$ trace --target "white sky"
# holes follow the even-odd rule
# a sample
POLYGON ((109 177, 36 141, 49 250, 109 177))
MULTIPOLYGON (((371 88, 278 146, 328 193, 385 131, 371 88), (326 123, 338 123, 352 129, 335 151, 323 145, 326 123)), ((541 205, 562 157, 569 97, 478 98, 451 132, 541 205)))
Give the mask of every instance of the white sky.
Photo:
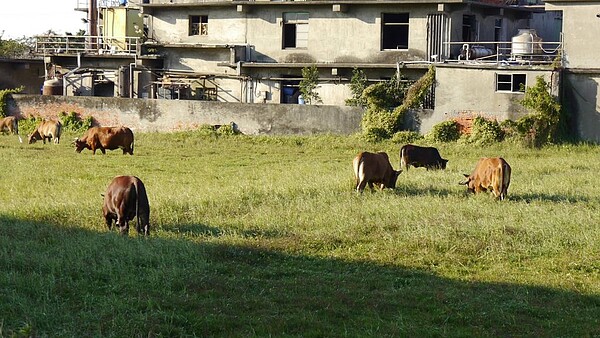
POLYGON ((50 29, 54 31, 58 34, 64 34, 65 32, 76 33, 81 29, 87 29, 87 25, 83 23, 81 19, 87 16, 85 12, 74 10, 77 6, 78 0, 0 0, 0 34, 3 40, 21 38, 24 36, 29 37, 45 33, 50 29))

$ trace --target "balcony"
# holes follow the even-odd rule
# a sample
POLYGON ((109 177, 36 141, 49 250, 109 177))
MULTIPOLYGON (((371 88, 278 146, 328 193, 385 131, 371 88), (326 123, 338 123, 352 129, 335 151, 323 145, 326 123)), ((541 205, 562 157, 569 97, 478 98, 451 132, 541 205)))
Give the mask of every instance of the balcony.
POLYGON ((110 37, 94 36, 51 35, 47 36, 35 36, 35 53, 41 55, 76 55, 80 53, 103 55, 137 55, 138 46, 141 42, 139 37, 110 37))

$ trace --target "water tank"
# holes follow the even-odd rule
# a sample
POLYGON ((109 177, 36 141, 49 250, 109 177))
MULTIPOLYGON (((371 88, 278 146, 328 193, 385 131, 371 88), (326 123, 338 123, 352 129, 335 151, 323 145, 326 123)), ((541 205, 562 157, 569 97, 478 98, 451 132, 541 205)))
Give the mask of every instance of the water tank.
POLYGON ((541 46, 540 46, 542 39, 539 37, 534 29, 519 29, 519 33, 512 38, 512 49, 511 51, 513 56, 519 56, 526 55, 537 54, 541 53, 541 46))
POLYGON ((44 95, 63 95, 63 83, 62 79, 58 79, 54 78, 56 79, 52 79, 44 81, 42 93, 44 95))

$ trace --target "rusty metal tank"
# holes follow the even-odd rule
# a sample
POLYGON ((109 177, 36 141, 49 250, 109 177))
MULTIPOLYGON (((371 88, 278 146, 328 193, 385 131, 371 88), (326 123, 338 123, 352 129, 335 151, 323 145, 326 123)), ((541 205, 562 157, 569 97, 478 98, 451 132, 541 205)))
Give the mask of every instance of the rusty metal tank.
POLYGON ((43 95, 63 95, 63 81, 62 79, 58 79, 54 78, 56 79, 51 79, 44 81, 42 92, 43 95))

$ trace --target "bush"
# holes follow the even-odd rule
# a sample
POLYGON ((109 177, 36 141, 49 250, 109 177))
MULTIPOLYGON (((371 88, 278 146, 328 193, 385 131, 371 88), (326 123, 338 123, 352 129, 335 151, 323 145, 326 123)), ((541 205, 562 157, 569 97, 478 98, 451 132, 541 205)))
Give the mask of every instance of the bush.
POLYGON ((59 118, 62 124, 62 130, 77 133, 82 133, 89 129, 94 124, 93 117, 89 116, 83 119, 75 112, 65 113, 67 112, 62 112, 59 114, 59 118))
POLYGON ((38 125, 43 119, 40 117, 30 117, 30 118, 19 120, 19 133, 23 135, 28 135, 32 133, 36 129, 38 125))
POLYGON ((223 135, 236 135, 241 133, 235 128, 234 122, 229 124, 220 126, 220 127, 216 130, 218 134, 223 135))
POLYGON ((10 89, 0 90, 0 118, 6 117, 8 112, 7 105, 8 98, 9 98, 11 94, 15 94, 20 92, 24 90, 23 86, 14 89, 10 89))
POLYGON ((459 127, 457 121, 450 120, 434 125, 431 131, 427 134, 427 138, 432 141, 439 142, 449 142, 458 140, 460 136, 459 127))
POLYGON ((400 144, 405 144, 412 143, 424 137, 417 132, 413 131, 399 131, 394 134, 391 139, 393 143, 400 144))
POLYGON ((495 120, 489 120, 479 116, 473 120, 472 130, 470 135, 467 139, 467 143, 473 143, 479 145, 487 145, 498 142, 502 141, 504 138, 504 132, 502 128, 499 123, 495 120))
POLYGON ((394 130, 396 130, 396 118, 393 113, 387 110, 370 106, 364 114, 361 122, 362 130, 362 137, 369 142, 378 142, 384 139, 390 138, 394 130))
POLYGON ((561 115, 561 106, 549 92, 550 85, 545 81, 543 77, 537 76, 535 85, 526 89, 524 98, 519 102, 525 107, 529 109, 531 113, 517 120, 517 131, 527 144, 537 147, 541 147, 542 145, 556 141, 558 131, 566 129, 566 117, 561 115))

